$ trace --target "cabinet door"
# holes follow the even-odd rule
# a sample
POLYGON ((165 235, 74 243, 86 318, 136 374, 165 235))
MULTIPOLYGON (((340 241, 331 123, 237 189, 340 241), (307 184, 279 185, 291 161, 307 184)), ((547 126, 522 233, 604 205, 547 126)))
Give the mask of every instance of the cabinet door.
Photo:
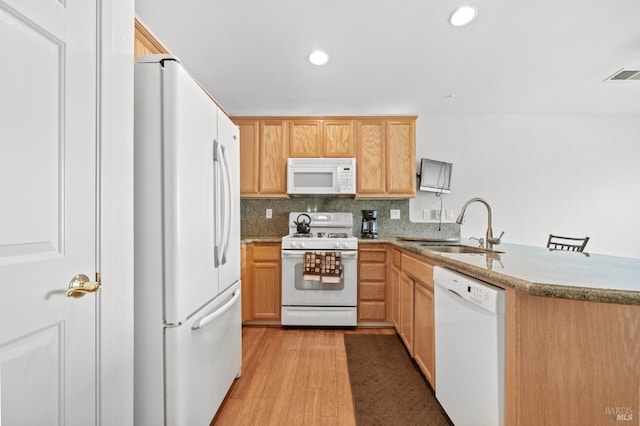
POLYGON ((385 143, 385 128, 383 120, 372 121, 358 120, 356 123, 356 187, 358 196, 364 196, 368 197, 385 194, 385 158, 386 154, 385 143))
POLYGON ((401 269, 401 251, 396 249, 391 250, 392 265, 390 278, 391 318, 397 332, 400 330, 400 283, 402 270, 401 269))
POLYGON ((323 122, 324 148, 324 157, 354 157, 354 137, 353 120, 326 120, 323 122))
POLYGON ((252 262, 251 285, 249 286, 251 293, 251 320, 280 320, 281 298, 281 274, 280 245, 276 244, 255 244, 252 248, 252 262))
POLYGON ((296 120, 288 122, 289 138, 289 155, 294 158, 301 157, 323 157, 322 142, 322 120, 296 120))
POLYGON ((240 197, 251 196, 258 194, 259 188, 259 135, 260 129, 259 122, 254 120, 244 121, 234 121, 238 125, 240 134, 240 197))
POLYGON ((413 310, 414 306, 414 282, 411 278, 404 274, 401 274, 399 294, 400 292, 400 329, 399 334, 410 354, 413 354, 413 330, 414 314, 413 310))
POLYGON ((288 156, 288 149, 286 137, 286 129, 283 122, 279 120, 272 121, 262 121, 260 125, 259 180, 259 191, 261 194, 280 195, 286 195, 286 163, 288 156))
POLYGON ((433 292, 421 282, 415 281, 414 322, 414 358, 417 364, 433 388, 435 389, 435 350, 434 313, 434 303, 433 292))
POLYGON ((281 278, 280 265, 276 262, 253 262, 253 283, 252 290, 253 294, 252 301, 252 319, 259 320, 276 320, 280 318, 280 296, 281 290, 280 286, 281 278))
POLYGON ((415 197, 415 185, 416 181, 415 162, 415 122, 412 120, 392 120, 387 122, 386 129, 386 192, 391 195, 411 197, 415 197))

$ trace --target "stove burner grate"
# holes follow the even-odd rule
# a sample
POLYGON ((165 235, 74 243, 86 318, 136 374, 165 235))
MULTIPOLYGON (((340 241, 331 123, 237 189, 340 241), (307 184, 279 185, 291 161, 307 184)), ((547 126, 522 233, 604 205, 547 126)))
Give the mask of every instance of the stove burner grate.
POLYGON ((329 233, 327 236, 327 238, 348 238, 348 234, 346 233, 329 233))
POLYGON ((290 235, 294 238, 312 238, 313 236, 313 234, 309 233, 297 233, 290 235))

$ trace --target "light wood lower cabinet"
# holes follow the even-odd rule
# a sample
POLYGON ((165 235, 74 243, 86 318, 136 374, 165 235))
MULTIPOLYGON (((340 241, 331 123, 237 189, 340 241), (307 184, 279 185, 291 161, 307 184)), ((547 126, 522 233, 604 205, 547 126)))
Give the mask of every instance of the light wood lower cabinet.
POLYGON ((280 320, 281 304, 281 245, 276 243, 263 244, 258 242, 247 246, 247 278, 243 284, 244 291, 242 301, 247 306, 243 308, 243 321, 267 321, 274 322, 280 320))
POLYGON ((417 364, 433 388, 435 388, 435 344, 434 311, 434 295, 433 288, 428 288, 422 281, 414 281, 415 285, 414 290, 414 340, 413 355, 417 364))
POLYGON ((402 253, 399 249, 391 248, 389 250, 392 261, 388 280, 390 288, 389 295, 390 293, 391 319, 396 330, 399 330, 400 326, 400 282, 402 270, 401 269, 401 259, 402 253))
POLYGON ((393 264, 391 277, 392 295, 392 318, 397 331, 403 342, 430 384, 435 390, 435 332, 433 270, 433 265, 416 255, 407 252, 400 255, 401 251, 393 249, 392 256, 400 256, 400 268, 393 264))
POLYGON ((626 305, 534 296, 506 288, 506 425, 604 425, 639 424, 640 408, 640 340, 637 335, 640 328, 640 305, 626 305))
POLYGON ((413 352, 414 302, 414 282, 410 277, 403 273, 400 275, 399 290, 400 323, 399 330, 397 330, 400 337, 411 355, 413 352))
POLYGON ((368 248, 366 244, 362 244, 358 251, 358 321, 385 321, 387 316, 386 285, 386 248, 382 245, 368 248))

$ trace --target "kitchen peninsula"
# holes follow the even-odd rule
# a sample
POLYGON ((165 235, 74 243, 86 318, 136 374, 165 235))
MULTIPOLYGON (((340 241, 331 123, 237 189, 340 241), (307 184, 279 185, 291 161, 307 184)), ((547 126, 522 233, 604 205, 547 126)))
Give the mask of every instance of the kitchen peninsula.
POLYGON ((584 253, 553 251, 545 248, 503 244, 494 248, 504 253, 476 254, 463 254, 432 251, 418 243, 390 239, 385 241, 393 250, 413 254, 433 265, 440 265, 506 289, 506 425, 570 424, 607 424, 621 419, 637 421, 640 396, 640 340, 637 336, 640 329, 640 260, 584 253))

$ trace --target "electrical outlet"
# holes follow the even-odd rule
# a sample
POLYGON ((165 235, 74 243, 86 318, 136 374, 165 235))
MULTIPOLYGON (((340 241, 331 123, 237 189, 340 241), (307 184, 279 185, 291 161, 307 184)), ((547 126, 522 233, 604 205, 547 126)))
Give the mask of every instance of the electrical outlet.
POLYGON ((432 209, 431 212, 431 219, 434 220, 439 220, 441 217, 441 211, 438 209, 432 209))
POLYGON ((272 209, 266 209, 266 218, 271 219, 272 217, 272 209))
POLYGON ((400 210, 398 209, 391 209, 390 212, 390 219, 394 219, 395 220, 400 219, 400 210))

